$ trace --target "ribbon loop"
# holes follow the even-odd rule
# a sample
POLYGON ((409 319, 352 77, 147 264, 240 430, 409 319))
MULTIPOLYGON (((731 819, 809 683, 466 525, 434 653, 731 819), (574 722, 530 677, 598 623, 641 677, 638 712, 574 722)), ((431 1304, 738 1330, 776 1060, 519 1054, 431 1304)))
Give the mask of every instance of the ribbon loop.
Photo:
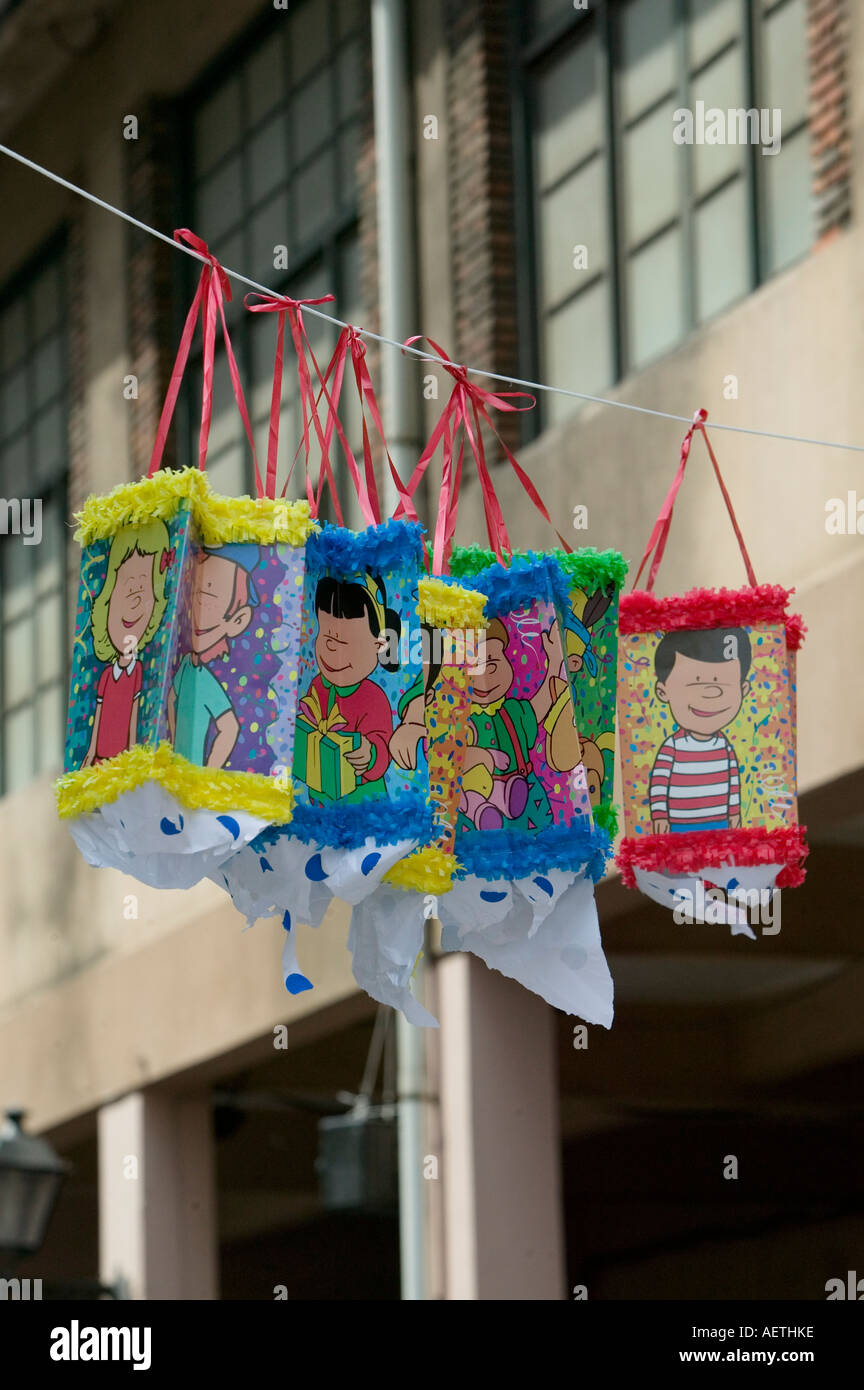
POLYGON ((206 259, 212 268, 218 275, 223 296, 230 302, 233 298, 229 279, 225 271, 205 241, 187 228, 180 228, 174 230, 173 239, 180 244, 185 243, 200 256, 206 259))
POLYGON ((172 421, 198 318, 201 313, 203 344, 202 367, 202 397, 199 439, 199 469, 205 469, 212 414, 216 326, 220 321, 233 392, 253 458, 257 495, 262 496, 262 484, 249 416, 224 312, 225 300, 231 301, 232 294, 227 274, 205 242, 188 228, 179 228, 174 231, 174 240, 189 247, 204 261, 192 303, 187 314, 157 430, 147 474, 151 477, 161 465, 168 432, 172 421))
POLYGON ((251 313, 277 312, 277 336, 271 397, 265 482, 265 496, 275 498, 278 457, 278 449, 284 357, 285 317, 289 317, 293 342, 297 353, 304 444, 306 451, 308 493, 309 423, 309 402, 312 394, 311 379, 305 353, 307 347, 314 360, 303 320, 302 307, 334 302, 334 296, 329 294, 315 298, 295 299, 287 295, 276 295, 254 292, 245 294, 244 305, 251 313))
MULTIPOLYGON (((408 495, 412 498, 440 443, 443 447, 442 484, 433 542, 432 564, 435 572, 443 573, 448 565, 456 524, 466 441, 474 457, 480 484, 489 541, 500 563, 508 564, 512 550, 503 514, 486 457, 483 436, 483 425, 491 431, 524 490, 543 517, 552 526, 551 518, 537 490, 493 424, 489 411, 493 409, 506 413, 519 412, 534 408, 537 400, 527 392, 483 388, 470 378, 467 367, 454 362, 438 343, 427 337, 429 344, 454 384, 447 402, 407 485, 408 495), (460 442, 456 453, 457 436, 460 442)), ((570 554, 572 548, 556 529, 561 547, 570 554)), ((403 346, 408 347, 419 341, 422 334, 406 340, 403 346)), ((406 514, 401 504, 395 515, 406 514)))
POLYGON ((682 482, 692 443, 694 432, 699 431, 703 438, 738 542, 750 585, 756 587, 756 577, 737 520, 732 503, 724 482, 705 427, 708 416, 707 410, 701 408, 694 413, 693 420, 681 444, 678 468, 656 519, 633 584, 635 590, 649 557, 654 552, 645 588, 648 592, 652 591, 666 547, 676 500, 682 482))
POLYGON ((361 330, 351 325, 343 326, 329 362, 323 372, 310 343, 303 319, 303 306, 333 302, 331 294, 312 299, 296 300, 289 296, 252 293, 245 296, 244 305, 252 312, 277 312, 278 318, 266 472, 268 496, 274 495, 275 488, 284 350, 284 323, 287 316, 297 357, 303 434, 281 495, 286 493, 301 447, 305 455, 307 495, 313 519, 319 514, 325 483, 329 488, 338 525, 344 524, 330 456, 334 432, 338 437, 366 526, 380 525, 381 513, 367 412, 380 438, 405 514, 416 520, 411 498, 395 467, 387 445, 381 415, 366 359, 367 353, 361 330), (362 474, 337 413, 349 358, 357 388, 361 414, 364 467, 362 474), (310 476, 310 424, 317 438, 321 455, 317 488, 313 488, 310 476), (318 410, 323 396, 327 404, 326 424, 322 426, 318 410), (318 389, 313 389, 310 361, 317 377, 318 389))

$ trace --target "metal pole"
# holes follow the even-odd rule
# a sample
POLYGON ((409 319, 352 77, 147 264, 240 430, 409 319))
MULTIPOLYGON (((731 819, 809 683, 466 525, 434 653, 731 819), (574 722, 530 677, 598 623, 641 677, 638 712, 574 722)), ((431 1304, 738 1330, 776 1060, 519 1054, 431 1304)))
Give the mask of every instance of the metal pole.
MULTIPOLYGON (((408 38, 404 0, 371 0, 381 333, 399 341, 416 331, 416 295, 413 206, 410 155, 413 104, 409 78, 408 38)), ((426 1290, 425 1212, 422 1094, 425 1090, 425 1057, 423 1030, 410 1026, 400 1014, 397 1019, 400 1242, 402 1299, 424 1301, 426 1290)), ((392 458, 402 478, 409 477, 418 456, 418 408, 420 384, 416 367, 393 350, 381 354, 384 419, 392 458)), ((398 498, 388 471, 384 479, 382 498, 387 514, 392 513, 398 498)))
MULTIPOLYGON (((404 0, 372 0, 371 10, 377 202, 380 320, 382 335, 402 341, 417 330, 415 243, 410 151, 413 122, 413 102, 409 78, 408 39, 404 0)), ((382 409, 391 455, 402 479, 409 477, 418 456, 418 434, 420 378, 417 365, 393 350, 381 352, 382 409)), ((381 494, 386 514, 391 514, 398 498, 388 469, 381 494)))
POLYGON ((425 1049, 424 1030, 408 1023, 400 1012, 397 1019, 398 1070, 397 1075, 401 1284, 403 1300, 422 1301, 426 1299, 426 1252, 425 1187, 423 1175, 423 1102, 421 1098, 425 1089, 425 1049))

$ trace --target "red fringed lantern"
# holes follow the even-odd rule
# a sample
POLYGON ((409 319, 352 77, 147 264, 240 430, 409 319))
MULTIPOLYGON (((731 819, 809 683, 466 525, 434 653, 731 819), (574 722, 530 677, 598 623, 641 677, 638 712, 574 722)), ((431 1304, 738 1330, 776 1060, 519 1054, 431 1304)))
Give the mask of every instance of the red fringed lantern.
POLYGON ((625 835, 616 857, 625 884, 684 914, 684 920, 723 921, 749 934, 752 920, 773 921, 773 892, 802 883, 807 846, 797 816, 795 665, 805 629, 799 616, 786 611, 792 590, 770 585, 758 585, 704 426, 707 412, 699 411, 683 443, 679 468, 654 528, 635 581, 654 552, 645 589, 622 597, 620 607, 618 701, 625 835), (658 598, 652 591, 667 539, 675 500, 696 428, 702 432, 744 559, 750 586, 735 590, 695 589, 681 596, 658 598))

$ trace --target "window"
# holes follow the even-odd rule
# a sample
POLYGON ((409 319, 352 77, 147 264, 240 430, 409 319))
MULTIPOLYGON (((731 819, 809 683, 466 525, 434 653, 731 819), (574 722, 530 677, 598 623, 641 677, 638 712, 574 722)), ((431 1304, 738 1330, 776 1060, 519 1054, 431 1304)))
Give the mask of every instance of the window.
MULTIPOLYGON (((265 29, 240 51, 228 55, 223 73, 209 78, 192 98, 188 122, 191 201, 188 224, 205 239, 222 263, 271 288, 303 299, 333 292, 337 303, 323 308, 350 322, 360 318, 356 174, 366 8, 359 0, 303 0, 290 10, 268 18, 265 29)), ((244 287, 236 283, 226 314, 264 472, 276 329, 275 314, 252 315, 243 308, 244 287)), ((208 471, 215 488, 231 493, 248 491, 252 483, 248 447, 234 399, 224 351, 217 351, 208 471)), ((302 436, 293 349, 287 327, 279 467, 280 486, 302 436)), ((304 318, 318 361, 325 365, 336 339, 329 326, 308 313, 304 318)), ((187 392, 188 439, 184 456, 196 460, 201 388, 193 370, 194 388, 187 392)), ((298 496, 302 487, 300 459, 290 491, 298 496)), ((347 400, 343 422, 353 435, 356 429, 347 400)), ((197 271, 190 261, 189 296, 197 271)))
POLYGON ((67 685, 66 648, 65 535, 67 448, 65 281, 61 252, 41 256, 37 270, 18 279, 0 299, 0 616, 0 789, 4 794, 25 785, 41 772, 59 770, 62 765, 67 685))
MULTIPOLYGON (((813 235, 807 108, 806 0, 601 0, 580 11, 568 0, 532 0, 521 44, 526 129, 525 168, 529 171, 533 197, 525 202, 523 233, 533 246, 535 340, 528 374, 593 394, 673 348, 695 327, 710 319, 808 251, 813 235), (677 143, 673 136, 682 108, 694 112, 693 143, 677 143), (759 142, 776 143, 775 109, 781 111, 779 152, 763 156, 759 142), (763 123, 737 118, 733 133, 726 114, 764 111, 763 123), (700 128, 699 112, 722 111, 723 129, 705 115, 700 128)), ((579 403, 564 397, 544 397, 547 424, 572 413, 579 403)))

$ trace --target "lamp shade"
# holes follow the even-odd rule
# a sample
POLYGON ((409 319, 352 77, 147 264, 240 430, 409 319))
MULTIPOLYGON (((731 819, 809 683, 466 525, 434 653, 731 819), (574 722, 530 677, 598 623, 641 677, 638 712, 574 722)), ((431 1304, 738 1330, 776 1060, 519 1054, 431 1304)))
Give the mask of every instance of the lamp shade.
POLYGON ((21 1109, 8 1109, 0 1131, 0 1252, 10 1251, 19 1254, 32 1254, 40 1249, 61 1185, 71 1165, 59 1157, 45 1140, 24 1133, 21 1126, 24 1113, 21 1109))

